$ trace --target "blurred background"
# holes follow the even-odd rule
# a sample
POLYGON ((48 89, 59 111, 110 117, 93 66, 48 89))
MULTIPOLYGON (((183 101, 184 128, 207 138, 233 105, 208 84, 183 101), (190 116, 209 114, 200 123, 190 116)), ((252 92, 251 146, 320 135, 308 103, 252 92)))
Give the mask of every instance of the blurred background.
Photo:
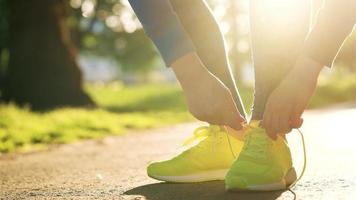
MULTIPOLYGON (((50 145, 60 144, 85 139, 100 138, 106 135, 117 135, 126 133, 131 130, 147 129, 194 120, 187 111, 181 91, 171 71, 165 67, 152 42, 146 37, 138 20, 132 10, 127 0, 55 0, 51 1, 29 0, 0 0, 0 153, 23 152, 46 148, 50 145)), ((208 0, 225 37, 230 60, 237 83, 248 112, 252 103, 254 77, 249 36, 248 0, 208 0)), ((356 101, 356 33, 348 38, 339 55, 332 70, 325 69, 319 82, 319 87, 310 105, 311 109, 356 101)), ((316 0, 315 5, 321 4, 321 0, 316 0)))

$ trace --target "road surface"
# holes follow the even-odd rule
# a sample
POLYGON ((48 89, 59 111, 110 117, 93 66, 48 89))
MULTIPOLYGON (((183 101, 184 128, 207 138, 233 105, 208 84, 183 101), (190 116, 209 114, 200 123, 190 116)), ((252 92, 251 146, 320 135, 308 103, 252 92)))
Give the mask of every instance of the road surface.
MULTIPOLYGON (((265 200, 284 199, 293 199, 293 195, 289 191, 265 193, 225 193, 223 181, 194 184, 167 184, 156 181, 146 176, 145 167, 149 161, 165 157, 175 152, 185 138, 189 136, 198 123, 190 123, 167 128, 146 131, 142 133, 132 133, 118 137, 108 137, 99 141, 86 141, 57 147, 45 152, 39 152, 25 155, 7 156, 0 157, 0 199, 88 199, 159 200, 228 200, 232 199, 247 200, 261 199, 265 200)), ((356 109, 349 108, 312 111, 307 111, 302 129, 305 135, 308 155, 307 156, 308 162, 306 174, 294 189, 298 199, 325 200, 347 200, 356 199, 356 109)), ((302 151, 299 136, 295 132, 288 136, 293 155, 296 168, 300 170, 302 166, 302 151)))

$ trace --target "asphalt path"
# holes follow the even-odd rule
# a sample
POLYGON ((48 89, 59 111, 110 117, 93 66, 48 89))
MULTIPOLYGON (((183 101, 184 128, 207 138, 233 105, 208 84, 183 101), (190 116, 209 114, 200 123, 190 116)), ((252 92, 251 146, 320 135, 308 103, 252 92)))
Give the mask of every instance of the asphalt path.
MULTIPOLYGON (((288 191, 260 193, 232 193, 224 191, 224 183, 220 181, 194 184, 169 184, 160 182, 147 177, 145 169, 149 161, 171 156, 199 124, 197 122, 124 135, 117 137, 108 137, 101 140, 85 141, 53 148, 48 151, 0 157, 0 199, 79 199, 172 200, 228 200, 232 199, 247 200, 255 200, 293 199, 294 195, 288 191)), ((305 175, 293 189, 298 199, 325 200, 356 200, 356 108, 336 108, 305 112, 303 130, 307 147, 307 169, 305 175)), ((287 136, 293 155, 295 167, 300 173, 303 163, 303 157, 300 139, 298 133, 294 132, 287 136)))

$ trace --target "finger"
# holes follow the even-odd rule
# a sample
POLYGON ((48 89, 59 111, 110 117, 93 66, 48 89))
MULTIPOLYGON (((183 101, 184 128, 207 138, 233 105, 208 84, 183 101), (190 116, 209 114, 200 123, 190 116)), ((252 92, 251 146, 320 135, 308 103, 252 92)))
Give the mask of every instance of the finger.
POLYGON ((247 120, 242 116, 237 107, 231 95, 230 104, 229 102, 232 112, 232 116, 233 114, 234 119, 233 121, 237 120, 239 123, 244 122, 247 120))
POLYGON ((264 114, 263 120, 262 122, 262 126, 266 131, 267 135, 272 138, 272 134, 273 136, 272 131, 273 133, 271 125, 272 119, 271 113, 272 115, 272 113, 267 110, 266 110, 264 114))
POLYGON ((225 122, 224 124, 236 130, 240 130, 242 127, 241 123, 243 123, 245 121, 243 117, 238 113, 231 111, 233 112, 228 112, 231 113, 227 115, 223 115, 225 116, 224 122, 225 122))
POLYGON ((237 130, 233 128, 226 125, 227 126, 223 126, 225 127, 228 134, 241 141, 245 140, 244 139, 244 131, 243 129, 237 130))
POLYGON ((273 114, 271 118, 270 124, 271 128, 269 131, 269 136, 274 140, 278 139, 277 138, 278 131, 279 125, 279 116, 275 114, 273 114))
POLYGON ((241 123, 245 122, 245 120, 240 113, 237 108, 235 103, 232 98, 229 98, 228 101, 225 106, 228 105, 227 109, 229 109, 225 112, 223 112, 224 114, 224 119, 225 125, 229 126, 237 130, 240 130, 242 127, 241 123))
POLYGON ((232 120, 233 118, 232 122, 236 123, 237 122, 240 124, 247 121, 245 119, 236 109, 236 112, 233 112, 232 115, 232 120))
POLYGON ((268 128, 269 130, 269 124, 271 116, 271 112, 269 111, 270 109, 269 110, 269 105, 267 102, 265 109, 265 111, 264 111, 262 120, 260 124, 261 127, 267 130, 268 128))
POLYGON ((304 120, 303 118, 295 119, 292 118, 289 122, 289 124, 290 128, 294 129, 295 128, 300 128, 302 125, 304 121, 304 120))
POLYGON ((279 119, 279 126, 278 133, 282 134, 286 134, 292 131, 291 130, 289 123, 290 119, 289 121, 290 118, 288 114, 286 114, 282 116, 279 119))
POLYGON ((224 125, 226 125, 236 130, 241 130, 242 128, 242 126, 239 122, 235 121, 236 122, 228 122, 224 125))
POLYGON ((240 122, 236 121, 231 121, 228 117, 224 117, 221 119, 220 120, 219 124, 222 125, 229 127, 237 131, 240 131, 242 128, 242 126, 240 122))
POLYGON ((272 100, 271 101, 271 97, 269 97, 266 103, 265 108, 263 114, 262 126, 267 129, 271 129, 271 123, 270 123, 272 119, 272 115, 276 112, 274 112, 275 108, 274 110, 274 104, 272 100))
POLYGON ((290 127, 293 128, 299 128, 301 127, 303 123, 303 118, 302 120, 301 116, 303 112, 303 109, 302 109, 295 108, 290 118, 290 127))

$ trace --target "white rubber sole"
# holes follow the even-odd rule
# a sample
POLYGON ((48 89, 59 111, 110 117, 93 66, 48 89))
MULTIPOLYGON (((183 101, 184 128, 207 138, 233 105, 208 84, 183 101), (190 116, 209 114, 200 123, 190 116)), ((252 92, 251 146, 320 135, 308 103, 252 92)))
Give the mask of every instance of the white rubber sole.
POLYGON ((294 167, 290 169, 284 178, 284 179, 278 182, 266 184, 258 185, 252 185, 248 186, 245 188, 233 188, 226 185, 226 190, 231 191, 262 191, 260 192, 267 191, 273 191, 284 190, 288 188, 291 184, 293 184, 297 177, 296 176, 296 172, 294 168, 294 167))
POLYGON ((148 174, 148 176, 154 179, 168 182, 185 183, 203 182, 207 181, 211 181, 224 180, 225 178, 225 176, 229 169, 222 169, 220 170, 214 170, 202 172, 199 173, 182 176, 160 176, 156 175, 148 174))

